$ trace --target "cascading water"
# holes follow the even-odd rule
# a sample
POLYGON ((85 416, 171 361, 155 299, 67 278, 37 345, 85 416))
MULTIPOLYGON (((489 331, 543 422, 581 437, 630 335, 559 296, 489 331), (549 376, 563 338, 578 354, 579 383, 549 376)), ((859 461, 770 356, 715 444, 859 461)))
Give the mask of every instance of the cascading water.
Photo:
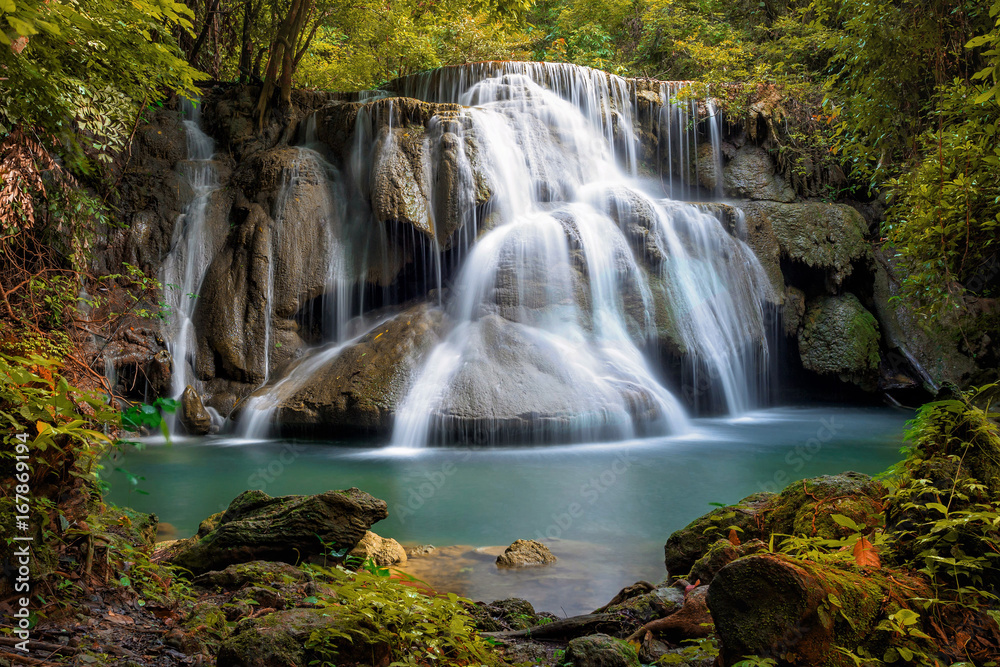
POLYGON ((211 259, 206 229, 206 217, 213 195, 219 188, 218 174, 213 161, 215 149, 214 142, 201 128, 200 103, 184 99, 182 103, 183 121, 187 142, 187 160, 179 164, 179 169, 191 185, 194 195, 174 229, 170 252, 163 264, 162 280, 171 314, 168 347, 174 361, 171 392, 174 397, 179 397, 187 385, 193 383, 194 330, 192 320, 200 288, 211 259))
MULTIPOLYGON (((727 233, 718 219, 689 204, 654 200, 637 185, 632 109, 623 80, 592 70, 535 63, 486 65, 493 72, 464 89, 469 72, 463 68, 450 80, 441 73, 402 83, 404 93, 474 106, 469 111, 493 187, 491 230, 476 243, 457 280, 451 309, 456 327, 430 355, 397 414, 394 445, 417 446, 440 440, 546 440, 555 437, 577 440, 683 430, 687 422, 677 400, 661 384, 640 349, 651 334, 654 291, 660 291, 685 350, 717 377, 729 412, 750 408, 766 349, 762 305, 767 284, 763 271, 747 246, 727 233), (638 225, 658 255, 659 275, 646 276, 635 259, 627 237, 638 225), (530 413, 517 412, 523 404, 536 408, 530 413)), ((697 148, 687 129, 698 108, 693 105, 667 105, 667 136, 677 138, 680 191, 690 193, 695 187, 684 170, 697 148)))
POLYGON ((771 289, 759 263, 747 245, 740 211, 683 202, 700 199, 699 160, 711 160, 717 186, 709 197, 721 194, 721 131, 712 103, 680 98, 681 84, 641 84, 586 68, 547 63, 485 63, 440 70, 392 82, 392 92, 430 102, 461 105, 440 108, 412 134, 412 103, 376 94, 354 114, 352 148, 340 160, 316 139, 316 117, 309 117, 272 209, 271 262, 268 267, 265 385, 241 406, 242 435, 265 436, 281 412, 277 409, 348 347, 360 329, 347 322, 372 308, 424 299, 446 310, 445 329, 411 377, 396 409, 392 443, 407 447, 446 442, 534 442, 612 439, 685 431, 688 419, 658 360, 663 353, 683 360, 687 401, 737 413, 756 406, 765 388, 768 352, 763 305, 771 289), (309 261, 323 263, 328 278, 321 291, 322 335, 279 375, 270 360, 274 334, 280 280, 285 219, 301 220, 305 212, 324 221, 323 247, 312 250, 309 261), (399 189, 404 167, 414 174, 401 199, 385 199, 387 183, 399 189), (707 115, 712 154, 699 156, 699 137, 707 115), (659 173, 643 168, 652 134, 659 173), (315 212, 295 210, 301 200, 316 202, 316 187, 324 193, 315 212), (655 111, 639 121, 640 95, 655 111), (411 262, 423 269, 388 280, 411 262))

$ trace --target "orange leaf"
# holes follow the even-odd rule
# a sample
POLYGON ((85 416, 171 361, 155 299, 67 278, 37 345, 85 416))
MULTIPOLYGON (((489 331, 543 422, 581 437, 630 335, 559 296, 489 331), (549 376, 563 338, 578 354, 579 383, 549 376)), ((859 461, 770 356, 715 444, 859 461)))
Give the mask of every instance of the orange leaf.
POLYGON ((876 569, 881 567, 880 559, 873 545, 865 537, 861 537, 854 546, 853 553, 855 561, 858 567, 863 568, 869 567, 876 569))
POLYGON ((45 422, 41 421, 36 421, 36 428, 39 435, 41 434, 51 426, 45 422))
POLYGON ((735 529, 734 528, 729 530, 728 539, 733 546, 738 546, 742 543, 739 538, 735 529))

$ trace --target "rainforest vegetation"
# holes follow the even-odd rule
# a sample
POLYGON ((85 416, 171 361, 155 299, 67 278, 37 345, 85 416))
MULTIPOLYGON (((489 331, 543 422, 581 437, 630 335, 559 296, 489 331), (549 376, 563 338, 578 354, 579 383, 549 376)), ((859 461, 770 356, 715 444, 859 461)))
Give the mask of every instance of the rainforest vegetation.
POLYGON ((440 66, 491 59, 566 61, 622 75, 702 82, 736 107, 754 103, 773 106, 775 123, 787 127, 783 157, 805 176, 835 163, 846 178, 814 185, 830 196, 882 197, 891 204, 882 231, 883 240, 907 267, 906 296, 929 319, 962 311, 965 292, 988 294, 996 278, 995 230, 1000 216, 997 136, 1000 90, 1000 4, 969 0, 718 2, 714 0, 571 0, 439 1, 209 0, 186 4, 166 0, 50 2, 6 0, 0 8, 0 131, 3 135, 0 202, 4 254, 3 311, 8 321, 37 323, 39 298, 67 305, 66 289, 79 276, 94 229, 114 218, 116 180, 129 160, 128 142, 144 113, 175 93, 193 95, 198 85, 212 80, 263 83, 257 112, 288 102, 292 87, 332 90, 368 90, 403 75, 440 66))
MULTIPOLYGON (((996 664, 1000 497, 995 387, 944 387, 911 423, 901 464, 861 489, 853 478, 792 487, 775 497, 722 508, 686 529, 685 571, 672 572, 669 586, 628 589, 594 617, 562 624, 544 615, 488 611, 453 596, 424 595, 419 586, 320 541, 322 564, 250 573, 231 571, 211 594, 192 588, 193 571, 154 559, 148 516, 103 504, 99 474, 113 453, 140 446, 130 434, 163 428, 178 405, 175 400, 122 401, 83 343, 127 333, 135 321, 168 318, 161 278, 104 253, 108 236, 129 230, 121 215, 121 182, 135 161, 136 137, 159 111, 216 86, 252 91, 254 131, 261 134, 288 110, 297 91, 364 92, 433 68, 495 60, 567 62, 637 79, 686 81, 735 124, 752 112, 767 126, 774 160, 802 199, 878 206, 868 240, 901 279, 896 301, 929 337, 1000 331, 992 303, 1000 294, 1000 0, 101 0, 0 0, 0 422, 3 426, 0 556, 9 572, 15 542, 5 534, 15 517, 17 454, 30 443, 34 460, 30 478, 38 610, 31 627, 47 618, 74 618, 76 602, 102 595, 140 610, 147 604, 170 623, 150 632, 173 638, 178 651, 243 664, 341 664, 435 665, 501 664, 500 640, 477 632, 518 633, 526 625, 601 628, 628 641, 611 643, 614 665, 636 665, 655 633, 674 631, 625 603, 670 588, 684 598, 736 558, 778 571, 819 596, 805 612, 781 601, 783 611, 814 614, 830 632, 810 635, 809 654, 780 664, 996 664), (293 653, 253 663, 254 643, 279 631, 256 620, 277 607, 295 632, 293 653), (873 611, 868 594, 885 602, 873 611)), ((739 615, 724 615, 745 600, 705 593, 729 631, 747 637, 746 649, 771 648, 774 658, 722 654, 718 664, 773 665, 786 658, 781 636, 758 637, 739 615)), ((153 640, 118 653, 97 655, 85 645, 47 645, 48 655, 26 664, 49 666, 52 655, 82 664, 132 664, 153 640)), ((696 619, 684 627, 692 641, 657 664, 711 664, 721 649, 696 619)), ((232 509, 206 520, 193 544, 241 513, 236 499, 232 509)), ((561 648, 547 655, 552 664, 578 664, 561 648)), ((14 626, 3 620, 0 648, 9 647, 14 626)), ((122 468, 122 483, 138 487, 140 479, 122 468)))

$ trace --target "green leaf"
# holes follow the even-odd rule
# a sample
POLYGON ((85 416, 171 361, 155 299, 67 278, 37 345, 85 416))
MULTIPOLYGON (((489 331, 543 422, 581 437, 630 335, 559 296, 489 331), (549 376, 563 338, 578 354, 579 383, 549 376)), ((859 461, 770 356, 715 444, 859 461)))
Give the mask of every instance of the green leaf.
POLYGON ((13 16, 7 15, 7 23, 21 36, 29 36, 37 34, 37 30, 32 25, 21 19, 13 16))
POLYGON ((832 514, 831 519, 840 526, 851 529, 854 532, 861 532, 861 528, 853 520, 846 516, 841 514, 832 514))

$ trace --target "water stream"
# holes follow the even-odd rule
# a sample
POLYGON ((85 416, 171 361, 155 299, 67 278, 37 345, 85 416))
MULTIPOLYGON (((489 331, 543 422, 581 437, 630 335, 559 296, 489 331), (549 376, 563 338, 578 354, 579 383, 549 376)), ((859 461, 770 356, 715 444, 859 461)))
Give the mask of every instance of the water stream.
POLYGON ((163 264, 162 284, 171 309, 172 330, 168 344, 174 363, 171 394, 176 398, 180 396, 186 386, 193 383, 194 328, 192 320, 200 287, 210 261, 210 244, 207 234, 206 215, 213 195, 219 186, 217 170, 213 162, 215 148, 213 139, 202 131, 200 103, 183 100, 182 107, 184 117, 183 124, 187 139, 187 160, 179 164, 179 168, 191 185, 194 195, 184 211, 182 219, 175 225, 170 252, 163 264))

